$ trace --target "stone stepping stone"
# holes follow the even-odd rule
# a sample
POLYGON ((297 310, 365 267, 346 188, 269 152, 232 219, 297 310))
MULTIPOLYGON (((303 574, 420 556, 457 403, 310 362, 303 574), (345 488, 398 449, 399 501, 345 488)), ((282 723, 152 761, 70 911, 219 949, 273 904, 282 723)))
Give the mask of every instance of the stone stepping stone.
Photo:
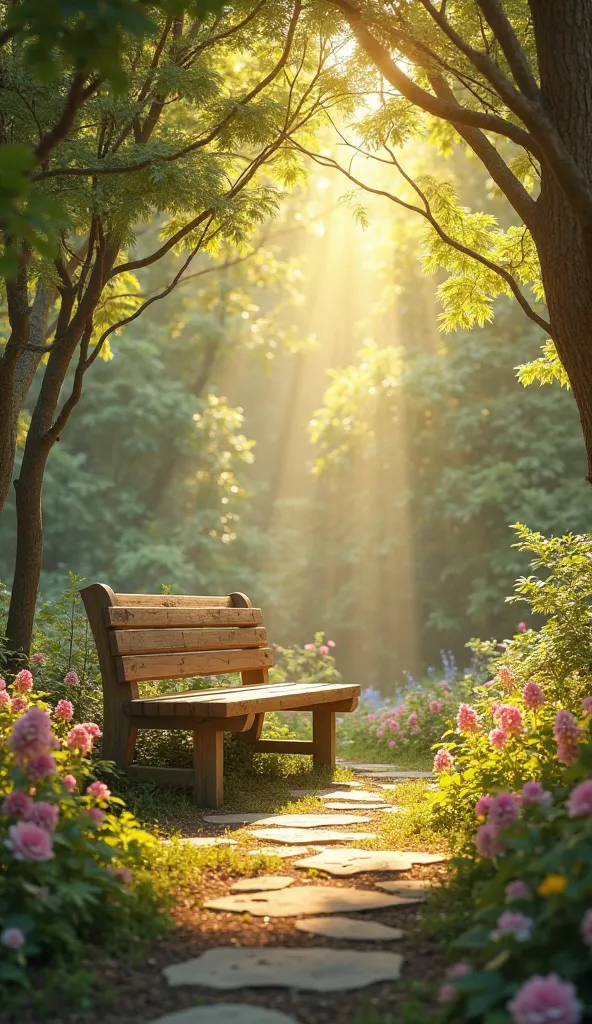
POLYGON ((249 833, 259 840, 290 844, 300 844, 309 845, 319 843, 323 844, 344 841, 358 841, 378 838, 374 833, 360 832, 346 833, 331 829, 277 828, 249 829, 249 833))
POLYGON ((355 772, 363 772, 374 771, 379 772, 395 770, 399 770, 396 765, 389 763, 367 763, 347 762, 343 761, 339 762, 340 766, 355 772))
POLYGON ((433 780, 434 777, 432 772, 412 771, 385 770, 383 771, 372 771, 360 773, 367 778, 393 778, 402 780, 415 779, 428 779, 433 780))
POLYGON ((271 875, 240 879, 231 885, 231 892, 257 892, 279 890, 292 885, 295 880, 292 876, 271 875))
POLYGON ((229 837, 221 837, 185 837, 180 841, 198 847, 207 847, 221 845, 237 845, 237 841, 229 837))
POLYGON ((367 817, 335 814, 295 813, 269 815, 246 812, 232 814, 204 816, 204 821, 213 824, 221 825, 258 824, 264 826, 279 826, 289 828, 304 828, 331 827, 362 823, 368 823, 371 819, 367 817))
POLYGON ((301 931, 329 938, 357 941, 391 941, 401 939, 405 933, 400 929, 394 928, 376 922, 353 918, 341 917, 313 917, 295 921, 295 928, 301 931))
POLYGON ((432 887, 432 882, 428 880, 403 880, 399 881, 388 881, 378 882, 377 884, 380 889, 393 894, 412 897, 419 901, 425 901, 427 897, 427 893, 432 887))
POLYGON ((437 863, 446 859, 443 855, 402 851, 383 851, 355 849, 343 849, 327 850, 296 862, 294 866, 301 869, 314 868, 335 876, 345 877, 364 872, 407 871, 415 864, 437 863))
POLYGON ((310 850, 317 851, 319 847, 311 846, 307 847, 299 846, 281 846, 274 846, 262 847, 246 851, 249 855, 254 856, 262 855, 265 856, 276 856, 283 859, 301 855, 310 850))
MULTIPOLYGON (((223 990, 251 987, 286 987, 292 989, 321 992, 350 991, 381 981, 398 980, 403 958, 398 954, 374 951, 338 950, 323 948, 288 948, 282 947, 258 949, 249 948, 221 947, 208 950, 198 958, 165 968, 164 973, 169 986, 189 985, 202 986, 223 990)), ((262 1024, 266 1018, 260 1017, 262 1024)))
POLYGON ((340 800, 367 802, 377 801, 383 799, 380 795, 371 791, 361 789, 353 792, 347 791, 332 791, 329 798, 329 796, 323 796, 323 799, 340 800))
POLYGON ((294 1018, 283 1013, 261 1007, 244 1004, 219 1004, 212 1006, 197 1006, 166 1015, 150 1022, 150 1024, 299 1024, 294 1018))
MULTIPOLYGON (((325 803, 325 805, 328 809, 335 810, 359 810, 359 805, 353 803, 342 801, 330 801, 325 803)), ((367 802, 362 805, 365 810, 373 810, 377 809, 388 810, 389 808, 385 802, 367 802)), ((365 820, 368 821, 367 817, 365 820)))
POLYGON ((328 914, 377 909, 394 906, 400 902, 400 897, 379 893, 373 890, 315 885, 302 885, 268 893, 264 892, 252 894, 241 893, 217 898, 203 903, 207 909, 240 913, 248 913, 254 916, 285 917, 308 915, 328 914))

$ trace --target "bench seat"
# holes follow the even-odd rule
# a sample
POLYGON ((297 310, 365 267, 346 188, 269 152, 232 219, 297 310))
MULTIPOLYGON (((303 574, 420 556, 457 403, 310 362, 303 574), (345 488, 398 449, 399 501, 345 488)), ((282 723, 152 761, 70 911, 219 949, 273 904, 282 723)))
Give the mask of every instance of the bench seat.
POLYGON ((235 593, 225 597, 204 597, 116 594, 104 584, 94 584, 81 592, 97 647, 101 669, 104 704, 103 754, 133 777, 176 785, 193 785, 194 798, 201 807, 219 807, 223 801, 223 732, 232 732, 261 752, 312 754, 314 765, 335 766, 335 714, 355 710, 361 690, 358 685, 339 683, 269 683, 268 673, 273 664, 273 650, 268 645, 261 610, 252 607, 246 595, 235 593), (132 764, 138 728, 193 731, 194 771, 132 764), (265 712, 291 710, 312 712, 313 740, 261 740, 265 712), (165 693, 142 698, 138 686, 140 682, 221 675, 239 672, 243 685, 165 693))

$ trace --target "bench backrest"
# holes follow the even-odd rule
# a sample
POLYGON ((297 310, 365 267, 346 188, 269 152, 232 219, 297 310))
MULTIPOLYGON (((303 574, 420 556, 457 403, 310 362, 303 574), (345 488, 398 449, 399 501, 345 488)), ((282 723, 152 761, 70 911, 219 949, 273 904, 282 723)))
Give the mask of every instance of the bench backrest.
POLYGON ((108 586, 98 583, 82 589, 81 593, 97 648, 105 690, 117 685, 122 699, 138 696, 138 682, 241 672, 242 683, 266 683, 268 670, 273 664, 273 652, 268 646, 261 610, 253 607, 245 595, 238 593, 218 597, 128 594, 117 594, 108 586))

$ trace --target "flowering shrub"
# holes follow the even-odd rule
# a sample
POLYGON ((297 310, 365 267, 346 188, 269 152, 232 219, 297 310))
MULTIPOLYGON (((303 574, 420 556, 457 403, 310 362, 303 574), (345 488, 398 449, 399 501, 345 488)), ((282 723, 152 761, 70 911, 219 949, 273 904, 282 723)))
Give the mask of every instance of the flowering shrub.
POLYGON ((475 907, 470 929, 454 943, 454 950, 462 959, 463 971, 447 975, 440 992, 440 1001, 448 1007, 445 1021, 477 1020, 497 1024, 560 1024, 579 1024, 592 1015, 592 778, 587 776, 592 768, 592 743, 581 747, 579 763, 567 771, 564 783, 551 792, 537 779, 526 782, 518 794, 504 791, 493 797, 483 796, 475 806, 476 820, 481 821, 476 838, 477 862, 486 879, 474 888, 475 907))
MULTIPOLYGON (((0 981, 23 981, 28 961, 43 963, 66 952, 70 956, 90 934, 96 943, 134 930, 134 920, 144 916, 150 903, 150 891, 145 881, 145 857, 152 841, 124 808, 123 801, 113 796, 106 783, 92 778, 101 765, 89 761, 94 742, 101 736, 97 724, 90 722, 72 725, 73 705, 64 699, 52 707, 35 694, 33 674, 23 668, 9 684, 0 678, 0 918, 0 981)), ((43 665, 41 658, 32 658, 33 670, 43 665)))

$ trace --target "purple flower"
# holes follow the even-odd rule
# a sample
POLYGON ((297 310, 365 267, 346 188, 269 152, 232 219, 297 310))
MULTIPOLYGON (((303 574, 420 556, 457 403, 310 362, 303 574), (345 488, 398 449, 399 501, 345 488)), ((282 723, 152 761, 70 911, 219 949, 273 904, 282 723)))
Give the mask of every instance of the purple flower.
POLYGON ((581 1024, 583 1005, 577 997, 577 992, 574 985, 563 980, 553 973, 547 976, 533 976, 519 988, 512 1000, 508 1002, 507 1008, 515 1024, 581 1024))
POLYGON ((498 919, 496 928, 492 931, 491 936, 494 941, 510 936, 521 942, 527 941, 531 938, 533 923, 532 919, 519 912, 509 911, 504 911, 498 919))
POLYGON ((502 792, 492 800, 490 808, 488 821, 492 825, 499 831, 517 819, 520 813, 518 802, 513 793, 507 792, 502 792))
POLYGON ((545 790, 540 782, 533 780, 525 783, 522 788, 522 802, 523 806, 548 806, 553 801, 552 793, 545 790))
POLYGON ((28 817, 32 801, 28 794, 21 790, 14 790, 5 797, 1 807, 2 813, 7 816, 22 819, 28 817))
POLYGON ((13 927, 4 930, 0 935, 0 943, 5 946, 11 949, 16 950, 20 949, 25 943, 25 937, 22 931, 19 928, 13 927))
POLYGON ((505 888, 505 893, 507 902, 512 902, 516 900, 526 899, 530 898, 531 892, 529 888, 524 881, 516 879, 508 883, 505 888))
POLYGON ((532 679, 527 682, 522 691, 522 697, 527 707, 531 710, 535 710, 544 704, 545 700, 544 692, 542 688, 535 680, 532 679))

